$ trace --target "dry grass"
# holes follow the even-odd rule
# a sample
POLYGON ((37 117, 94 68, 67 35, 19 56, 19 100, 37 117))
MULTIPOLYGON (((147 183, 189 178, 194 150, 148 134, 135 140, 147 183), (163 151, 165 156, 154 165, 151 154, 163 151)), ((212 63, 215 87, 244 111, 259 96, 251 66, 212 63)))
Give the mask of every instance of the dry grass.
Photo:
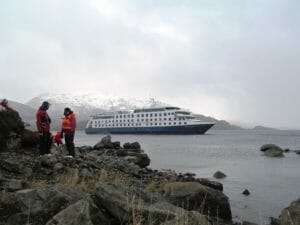
POLYGON ((47 181, 43 180, 34 180, 29 183, 29 188, 34 189, 38 189, 46 187, 48 185, 47 181))
POLYGON ((110 173, 106 170, 102 169, 97 175, 92 178, 88 179, 82 179, 79 174, 79 170, 75 169, 71 174, 67 175, 61 175, 56 178, 56 182, 62 184, 66 186, 75 188, 78 190, 83 191, 87 191, 91 189, 95 186, 96 183, 103 183, 112 181, 121 183, 127 186, 128 186, 132 185, 133 181, 133 179, 132 178, 121 175, 115 172, 110 172, 110 173))

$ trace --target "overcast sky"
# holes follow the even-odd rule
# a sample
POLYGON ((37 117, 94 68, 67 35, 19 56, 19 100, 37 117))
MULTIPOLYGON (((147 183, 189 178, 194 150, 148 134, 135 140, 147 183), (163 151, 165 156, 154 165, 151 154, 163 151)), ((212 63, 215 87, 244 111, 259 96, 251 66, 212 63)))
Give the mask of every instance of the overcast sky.
POLYGON ((143 98, 153 97, 159 100, 190 109, 195 112, 248 125, 258 124, 281 128, 300 128, 300 34, 300 0, 293 0, 126 0, 25 0, 0 0, 0 96, 19 101, 25 102, 39 94, 46 92, 75 92, 98 91, 112 95, 143 98))

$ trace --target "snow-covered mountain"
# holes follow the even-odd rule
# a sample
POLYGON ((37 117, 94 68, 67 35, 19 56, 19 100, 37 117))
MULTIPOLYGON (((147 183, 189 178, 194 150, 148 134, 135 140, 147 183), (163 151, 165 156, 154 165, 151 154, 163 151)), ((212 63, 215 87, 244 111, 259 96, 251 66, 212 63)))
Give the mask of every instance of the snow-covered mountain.
POLYGON ((90 92, 92 93, 76 94, 63 93, 61 94, 53 94, 49 93, 40 95, 32 99, 26 103, 29 106, 36 109, 40 106, 43 101, 47 101, 52 105, 48 111, 50 116, 54 122, 54 127, 60 127, 60 119, 63 114, 63 110, 66 106, 70 108, 76 113, 78 122, 83 124, 78 125, 83 128, 90 116, 106 111, 127 110, 139 108, 167 106, 168 104, 159 101, 155 101, 154 99, 143 100, 135 98, 129 98, 114 96, 110 96, 95 92, 90 92))
MULTIPOLYGON (((91 115, 96 115, 96 114, 108 111, 127 110, 139 108, 156 107, 169 106, 169 104, 160 101, 156 101, 153 99, 142 100, 142 99, 103 95, 103 94, 95 92, 90 93, 78 94, 70 94, 66 93, 58 94, 51 94, 49 93, 40 95, 32 99, 26 103, 31 108, 37 110, 43 101, 48 101, 51 105, 51 106, 48 112, 53 121, 52 128, 55 130, 59 130, 61 125, 61 119, 63 115, 63 110, 66 106, 70 108, 77 114, 78 128, 83 129, 91 115)), ((203 121, 210 121, 216 122, 215 129, 241 129, 238 127, 232 125, 225 121, 219 120, 201 115, 195 115, 203 121)), ((35 120, 35 113, 33 114, 31 109, 30 113, 32 113, 32 118, 27 120, 33 121, 35 120)), ((34 123, 32 127, 35 127, 34 123)))
POLYGON ((62 105, 75 108, 82 107, 89 109, 95 109, 95 108, 108 111, 113 110, 125 110, 138 108, 149 107, 155 107, 164 106, 168 105, 168 104, 152 99, 147 100, 143 100, 135 98, 129 98, 114 96, 110 96, 95 92, 80 94, 71 94, 67 93, 57 94, 51 94, 49 93, 40 95, 30 100, 27 104, 33 107, 38 107, 42 101, 48 101, 55 107, 58 105, 62 105))

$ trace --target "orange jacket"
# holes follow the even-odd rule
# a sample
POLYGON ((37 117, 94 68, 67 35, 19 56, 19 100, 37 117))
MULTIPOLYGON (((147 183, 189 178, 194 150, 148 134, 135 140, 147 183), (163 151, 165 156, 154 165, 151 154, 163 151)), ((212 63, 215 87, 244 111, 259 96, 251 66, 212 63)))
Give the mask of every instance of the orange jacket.
POLYGON ((60 144, 62 144, 61 133, 60 132, 56 132, 55 134, 51 136, 52 140, 60 144))
POLYGON ((65 116, 64 117, 62 123, 62 131, 66 133, 73 132, 75 132, 76 126, 76 115, 73 113, 69 114, 71 115, 65 116))

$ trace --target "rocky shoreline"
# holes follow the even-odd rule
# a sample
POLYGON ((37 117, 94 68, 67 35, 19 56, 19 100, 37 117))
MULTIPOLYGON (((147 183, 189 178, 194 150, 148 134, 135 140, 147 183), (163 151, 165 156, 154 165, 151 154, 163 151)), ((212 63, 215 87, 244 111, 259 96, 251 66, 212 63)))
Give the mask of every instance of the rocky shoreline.
MULTIPOLYGON (((64 157, 67 153, 64 145, 59 147, 53 146, 51 150, 52 155, 39 157, 34 149, 16 149, 12 151, 5 151, 0 153, 0 224, 15 225, 15 224, 50 225, 85 224, 89 225, 106 224, 116 225, 123 224, 160 224, 164 225, 175 224, 195 225, 200 224, 233 224, 230 206, 228 197, 223 193, 223 185, 218 182, 197 178, 192 173, 180 174, 173 171, 162 171, 149 169, 150 159, 141 148, 140 143, 125 143, 122 147, 118 141, 112 142, 110 136, 106 136, 100 142, 93 146, 76 147, 76 158, 70 159, 64 157)), ((284 209, 282 218, 287 218, 286 222, 291 220, 287 213, 296 211, 284 209)), ((272 219, 272 224, 278 223, 283 225, 290 224, 280 220, 272 219)), ((294 213, 293 218, 298 218, 300 214, 294 213)), ((299 206, 299 200, 295 204, 294 208, 299 206)))
MULTIPOLYGON (((67 151, 64 145, 57 147, 53 145, 51 149, 51 155, 38 156, 37 149, 38 134, 25 129, 23 122, 15 110, 0 111, 0 225, 101 225, 174 225, 222 225, 239 224, 233 221, 228 197, 223 192, 223 184, 206 179, 196 178, 195 174, 189 173, 181 174, 171 170, 165 171, 149 169, 150 159, 144 152, 138 142, 121 144, 117 141, 112 141, 110 136, 105 137, 93 146, 82 146, 76 148, 76 155, 74 159, 66 158, 67 151)), ((287 208, 283 210, 280 219, 272 219, 269 224, 290 225, 300 225, 300 200, 296 200, 287 208)), ((261 149, 265 156, 282 157, 284 152, 289 152, 274 145, 264 145, 261 149)), ((213 176, 223 179, 226 175, 219 171, 213 176)), ((242 224, 253 224, 248 222, 242 222, 242 224)))

